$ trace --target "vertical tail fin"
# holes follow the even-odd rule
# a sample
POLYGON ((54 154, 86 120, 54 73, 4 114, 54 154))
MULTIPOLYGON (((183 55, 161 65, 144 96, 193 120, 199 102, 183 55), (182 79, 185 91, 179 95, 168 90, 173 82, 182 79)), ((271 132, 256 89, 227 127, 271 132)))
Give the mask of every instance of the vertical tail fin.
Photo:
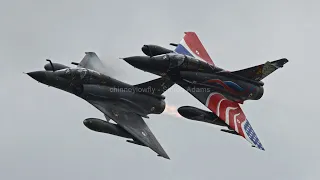
POLYGON ((148 91, 148 93, 151 93, 155 95, 162 95, 163 93, 174 85, 174 81, 173 83, 168 77, 164 76, 164 77, 159 78, 139 84, 133 86, 139 89, 141 89, 145 91, 148 91))
POLYGON ((288 61, 285 57, 281 59, 270 62, 269 61, 264 64, 262 64, 248 68, 232 72, 231 73, 256 81, 260 81, 278 69, 283 67, 288 61))
POLYGON ((175 52, 193 57, 204 61, 211 65, 215 65, 214 64, 211 58, 203 45, 195 32, 185 32, 185 34, 183 38, 177 46, 176 45, 175 52))

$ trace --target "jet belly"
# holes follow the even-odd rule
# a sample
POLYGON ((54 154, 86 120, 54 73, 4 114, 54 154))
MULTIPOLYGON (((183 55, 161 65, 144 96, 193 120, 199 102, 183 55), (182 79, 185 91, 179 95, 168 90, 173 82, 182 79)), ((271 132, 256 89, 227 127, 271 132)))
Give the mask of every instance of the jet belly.
POLYGON ((162 99, 158 99, 152 96, 146 95, 148 94, 140 93, 136 93, 132 95, 130 99, 131 101, 136 103, 136 104, 144 109, 149 114, 160 114, 164 111, 166 104, 164 100, 162 99))
POLYGON ((246 100, 250 99, 252 100, 256 100, 261 98, 263 94, 263 87, 261 86, 253 85, 253 84, 236 79, 234 79, 216 74, 202 73, 198 72, 182 71, 180 74, 182 80, 196 86, 201 86, 205 87, 210 88, 210 91, 214 91, 222 93, 226 95, 229 95, 231 99, 236 101, 239 100, 246 100))
POLYGON ((155 98, 141 93, 134 92, 132 88, 121 88, 111 87, 100 85, 96 85, 88 84, 84 86, 82 97, 88 101, 93 100, 99 100, 99 101, 103 100, 109 102, 115 106, 120 110, 126 112, 132 112, 142 116, 143 117, 148 118, 147 114, 154 113, 160 113, 164 111, 165 105, 164 101, 155 98))
POLYGON ((121 92, 112 87, 102 85, 88 84, 84 84, 83 87, 83 91, 82 95, 84 99, 91 100, 95 100, 95 99, 99 100, 104 99, 117 99, 121 98, 121 92))

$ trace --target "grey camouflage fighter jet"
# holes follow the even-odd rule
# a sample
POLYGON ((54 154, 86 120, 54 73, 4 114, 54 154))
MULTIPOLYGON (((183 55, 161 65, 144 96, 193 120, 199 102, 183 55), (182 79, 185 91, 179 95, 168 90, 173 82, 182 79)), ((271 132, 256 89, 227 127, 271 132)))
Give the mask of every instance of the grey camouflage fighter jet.
POLYGON ((142 117, 147 118, 149 114, 160 114, 164 111, 166 104, 164 100, 165 98, 162 94, 174 84, 171 81, 164 77, 152 80, 151 81, 135 85, 130 85, 112 78, 106 75, 106 70, 95 52, 86 52, 86 54, 80 63, 71 62, 78 67, 73 68, 57 63, 53 63, 48 59, 49 63, 44 66, 45 71, 37 71, 26 73, 31 77, 39 82, 62 90, 73 94, 83 99, 98 109, 104 114, 106 121, 95 118, 88 118, 83 121, 84 125, 91 130, 114 135, 119 137, 128 138, 127 142, 148 147, 155 151, 160 156, 170 160, 170 158, 155 137, 144 121, 142 117), (117 124, 109 122, 111 118, 117 124))

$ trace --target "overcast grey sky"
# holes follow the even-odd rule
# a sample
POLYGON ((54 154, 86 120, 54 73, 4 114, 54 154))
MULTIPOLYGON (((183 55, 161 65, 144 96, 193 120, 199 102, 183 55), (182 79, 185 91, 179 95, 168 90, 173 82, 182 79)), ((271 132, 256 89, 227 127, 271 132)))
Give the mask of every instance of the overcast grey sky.
MULTIPOLYGON (((1 56, 0 77, 1 86, 0 91, 1 122, 0 129, 0 179, 6 180, 31 179, 38 180, 75 179, 79 180, 96 179, 154 179, 159 180, 236 179, 314 180, 320 178, 319 107, 319 92, 318 94, 320 25, 319 1, 303 0, 277 0, 259 1, 255 0, 239 1, 235 0, 225 1, 210 0, 182 1, 163 0, 159 1, 137 0, 133 1, 57 0, 52 1, 36 0, 18 0, 6 1, 2 0, 0 8, 0 52, 1 56), (242 138, 223 133, 213 126, 167 115, 153 115, 146 121, 151 129, 171 158, 170 161, 157 157, 155 153, 149 149, 126 143, 124 139, 88 130, 82 123, 85 118, 91 117, 104 118, 101 113, 83 100, 59 90, 38 83, 21 72, 43 69, 47 57, 56 62, 68 64, 72 61, 80 62, 86 51, 95 51, 108 67, 112 76, 129 83, 134 84, 150 80, 156 76, 135 69, 117 58, 134 55, 141 55, 141 45, 149 43, 158 44, 168 47, 169 42, 179 42, 185 31, 196 31, 217 66, 230 70, 235 70, 286 57, 290 61, 284 67, 265 79, 265 94, 261 100, 244 102, 243 109, 266 150, 264 152, 253 148, 242 138)), ((190 105, 206 109, 201 103, 176 85, 172 88, 180 92, 166 92, 167 103, 175 106, 190 105)))

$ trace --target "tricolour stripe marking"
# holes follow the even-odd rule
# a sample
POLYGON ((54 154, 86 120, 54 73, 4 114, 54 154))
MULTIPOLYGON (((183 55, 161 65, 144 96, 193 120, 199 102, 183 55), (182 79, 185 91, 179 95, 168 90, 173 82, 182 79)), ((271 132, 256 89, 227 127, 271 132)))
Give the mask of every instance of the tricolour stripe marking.
POLYGON ((264 149, 260 141, 255 133, 238 103, 229 100, 219 93, 214 92, 216 93, 211 93, 206 100, 206 104, 204 104, 222 120, 227 124, 228 124, 230 128, 234 130, 240 135, 245 138, 245 139, 256 147, 262 150, 264 150, 264 149))

